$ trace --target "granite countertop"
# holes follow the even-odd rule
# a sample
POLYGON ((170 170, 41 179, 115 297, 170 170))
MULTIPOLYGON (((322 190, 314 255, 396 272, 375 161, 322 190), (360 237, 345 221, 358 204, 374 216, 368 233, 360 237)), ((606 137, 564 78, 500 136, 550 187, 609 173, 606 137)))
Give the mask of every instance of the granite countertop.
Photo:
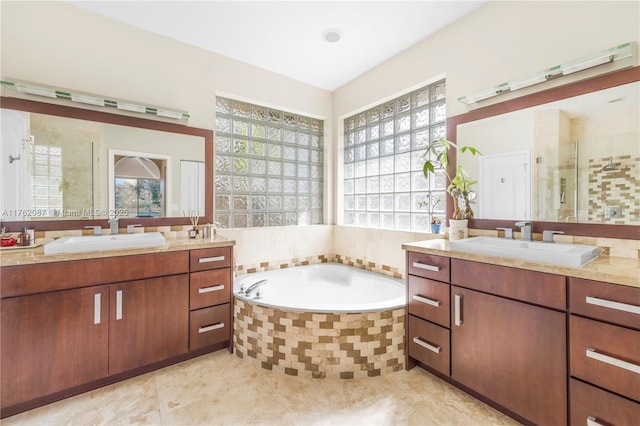
POLYGON ((44 244, 33 248, 27 248, 8 250, 2 250, 0 253, 0 267, 67 261, 95 258, 102 258, 120 256, 187 250, 234 246, 236 241, 220 235, 215 235, 213 239, 191 238, 182 237, 172 238, 166 238, 164 246, 156 247, 98 251, 79 253, 51 254, 44 255, 44 244))
POLYGON ((452 258, 468 260, 535 271, 606 282, 640 288, 640 260, 627 258, 606 256, 601 255, 597 258, 582 267, 572 267, 494 256, 457 251, 450 249, 448 240, 442 239, 434 239, 403 244, 402 249, 409 251, 445 256, 452 258))

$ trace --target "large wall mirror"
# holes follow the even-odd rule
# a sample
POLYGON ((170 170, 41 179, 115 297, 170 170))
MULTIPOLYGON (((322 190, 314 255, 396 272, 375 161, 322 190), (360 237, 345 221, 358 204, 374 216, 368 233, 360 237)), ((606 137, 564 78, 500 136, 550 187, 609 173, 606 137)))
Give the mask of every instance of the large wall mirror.
POLYGON ((213 131, 171 123, 8 97, 1 97, 2 127, 2 174, 1 205, 3 225, 13 231, 22 226, 34 227, 39 230, 72 229, 98 224, 106 226, 108 218, 119 217, 121 227, 138 222, 144 226, 179 225, 190 223, 188 217, 197 215, 202 223, 213 222, 213 131))
POLYGON ((469 223, 472 228, 493 229, 499 226, 514 227, 514 222, 523 219, 533 221, 535 232, 550 229, 581 235, 640 239, 640 66, 624 70, 485 107, 448 119, 448 137, 460 145, 471 145, 483 152, 483 157, 461 157, 457 160, 472 176, 478 178, 477 197, 474 201, 475 218, 469 223))

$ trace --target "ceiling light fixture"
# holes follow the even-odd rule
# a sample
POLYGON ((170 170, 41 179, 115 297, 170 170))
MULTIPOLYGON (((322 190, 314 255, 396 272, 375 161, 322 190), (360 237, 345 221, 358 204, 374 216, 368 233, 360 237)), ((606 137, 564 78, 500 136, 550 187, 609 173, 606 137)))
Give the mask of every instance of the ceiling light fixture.
POLYGON ((0 80, 0 86, 14 89, 22 93, 33 95, 44 96, 50 98, 66 100, 86 104, 104 107, 114 107, 120 110, 141 113, 150 113, 160 117, 170 118, 180 120, 188 120, 190 116, 187 112, 169 110, 146 106, 138 104, 107 99, 103 97, 99 96, 75 93, 25 83, 6 81, 0 80))
POLYGON ((327 42, 331 43, 335 43, 339 41, 342 37, 342 33, 340 30, 331 28, 333 29, 327 29, 322 32, 322 38, 327 42))
POLYGON ((601 65, 624 59, 633 57, 636 49, 636 42, 629 42, 586 57, 549 68, 523 78, 507 82, 491 88, 482 90, 460 98, 457 100, 468 105, 493 97, 506 92, 511 92, 545 82, 549 80, 564 76, 601 65))

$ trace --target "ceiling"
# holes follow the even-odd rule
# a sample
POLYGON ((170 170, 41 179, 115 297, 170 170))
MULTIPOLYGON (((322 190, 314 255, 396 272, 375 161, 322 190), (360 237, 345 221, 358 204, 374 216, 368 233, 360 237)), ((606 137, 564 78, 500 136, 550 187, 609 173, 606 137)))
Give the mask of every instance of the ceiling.
POLYGON ((68 1, 70 3, 94 12, 219 54, 272 71, 331 92, 481 6, 486 0, 478 1, 68 1), (324 40, 323 31, 336 28, 342 37, 338 42, 330 43, 324 40))

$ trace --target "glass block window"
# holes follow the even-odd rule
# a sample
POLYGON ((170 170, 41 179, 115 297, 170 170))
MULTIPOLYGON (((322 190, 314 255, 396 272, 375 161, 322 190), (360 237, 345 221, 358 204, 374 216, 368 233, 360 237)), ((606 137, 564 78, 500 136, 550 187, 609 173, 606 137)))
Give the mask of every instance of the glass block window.
POLYGON ((62 157, 62 148, 59 146, 53 146, 32 144, 30 152, 30 180, 28 202, 29 208, 38 211, 38 216, 54 216, 57 212, 61 212, 63 207, 63 190, 68 184, 63 180, 62 157))
POLYGON ((323 121, 309 117, 225 98, 217 97, 216 102, 215 174, 215 222, 221 228, 233 228, 321 224, 323 219, 323 121))
POLYGON ((344 224, 365 227, 405 230, 426 231, 430 230, 431 214, 442 219, 445 214, 446 176, 444 169, 438 171, 428 180, 423 176, 422 168, 424 161, 423 154, 429 142, 445 136, 446 103, 445 94, 445 80, 441 80, 427 86, 345 119, 344 126, 344 224), (426 204, 435 204, 435 208, 429 208, 426 204))

